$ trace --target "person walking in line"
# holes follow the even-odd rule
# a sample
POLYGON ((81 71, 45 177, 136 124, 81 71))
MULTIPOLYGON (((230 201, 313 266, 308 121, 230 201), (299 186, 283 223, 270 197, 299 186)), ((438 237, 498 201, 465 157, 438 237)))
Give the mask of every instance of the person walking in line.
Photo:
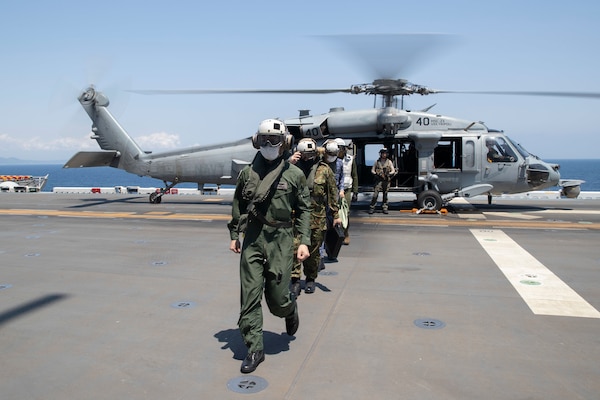
MULTIPOLYGON (((336 138, 335 140, 340 150, 338 156, 342 161, 342 176, 343 188, 340 192, 340 198, 344 198, 349 208, 351 202, 357 201, 358 189, 358 179, 357 168, 354 156, 349 150, 349 147, 351 150, 351 141, 348 145, 342 138, 336 138)), ((349 230, 349 219, 347 219, 347 224, 344 228, 344 245, 349 245, 350 241, 349 230)))
POLYGON ((315 283, 318 273, 318 269, 321 261, 320 246, 323 241, 324 235, 327 228, 327 207, 332 215, 334 225, 342 224, 338 214, 338 192, 333 171, 317 154, 317 143, 311 138, 305 138, 298 141, 297 150, 302 157, 296 164, 305 174, 311 198, 310 209, 310 228, 311 232, 310 239, 309 256, 302 263, 298 261, 294 266, 291 276, 291 292, 298 298, 301 289, 300 280, 302 272, 302 266, 306 277, 305 288, 305 293, 310 294, 315 292, 315 283))
POLYGON ((299 238, 297 253, 298 260, 303 261, 309 256, 308 246, 310 242, 310 198, 305 176, 301 170, 284 159, 283 155, 291 146, 292 138, 282 121, 269 119, 262 122, 252 140, 255 148, 259 149, 252 163, 241 171, 238 177, 232 207, 232 217, 228 225, 230 233, 230 251, 241 253, 240 262, 241 303, 238 324, 240 332, 249 351, 241 366, 241 373, 251 373, 264 361, 263 318, 261 303, 263 292, 271 314, 285 319, 286 333, 293 337, 299 326, 298 308, 295 298, 290 292, 289 285, 294 259, 294 234, 299 238), (243 234, 243 246, 239 241, 243 234))

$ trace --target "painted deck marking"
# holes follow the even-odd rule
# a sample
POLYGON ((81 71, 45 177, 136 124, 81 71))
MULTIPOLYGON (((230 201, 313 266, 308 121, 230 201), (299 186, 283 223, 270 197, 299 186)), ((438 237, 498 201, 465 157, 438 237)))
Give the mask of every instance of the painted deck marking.
POLYGON ((501 230, 491 230, 471 229, 470 231, 489 255, 527 304, 534 314, 541 315, 600 318, 600 313, 585 300, 546 267, 520 246, 501 230))

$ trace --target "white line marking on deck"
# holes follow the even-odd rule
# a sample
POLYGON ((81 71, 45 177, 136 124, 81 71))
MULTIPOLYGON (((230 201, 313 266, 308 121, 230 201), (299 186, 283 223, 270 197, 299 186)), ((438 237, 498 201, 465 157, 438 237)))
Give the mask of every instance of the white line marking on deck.
POLYGON ((534 314, 541 315, 600 318, 600 313, 551 271, 515 242, 501 230, 492 230, 470 229, 471 232, 524 300, 534 314))
POLYGON ((457 210, 457 214, 459 218, 466 219, 485 220, 487 218, 464 198, 454 198, 451 203, 455 208, 457 210))
POLYGON ((529 215, 521 213, 509 212, 484 212, 485 215, 500 217, 512 218, 519 219, 528 220, 539 219, 543 217, 533 215, 529 215))

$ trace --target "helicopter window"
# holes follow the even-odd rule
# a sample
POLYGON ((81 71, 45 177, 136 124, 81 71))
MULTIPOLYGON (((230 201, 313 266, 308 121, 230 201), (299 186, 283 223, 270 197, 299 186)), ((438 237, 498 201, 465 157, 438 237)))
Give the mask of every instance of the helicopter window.
POLYGON ((417 172, 417 154, 416 149, 414 143, 410 142, 405 142, 401 144, 400 151, 400 155, 399 159, 398 166, 400 172, 417 172))
POLYGON ((459 155, 460 149, 460 141, 453 139, 449 140, 439 141, 437 146, 434 151, 434 164, 435 168, 448 169, 461 169, 460 161, 461 159, 459 155))
POLYGON ((514 162, 517 160, 517 156, 509 144, 501 137, 490 137, 485 139, 485 143, 488 151, 487 154, 487 158, 488 162, 514 162))
POLYGON ((507 139, 517 150, 524 158, 526 158, 531 154, 518 143, 515 142, 511 139, 507 137, 507 139))
POLYGON ((465 167, 468 168, 473 168, 475 164, 475 144, 473 140, 466 140, 464 147, 464 154, 463 152, 465 167))
POLYGON ((380 144, 366 144, 365 147, 365 165, 369 167, 370 168, 378 158, 379 151, 383 146, 380 144))

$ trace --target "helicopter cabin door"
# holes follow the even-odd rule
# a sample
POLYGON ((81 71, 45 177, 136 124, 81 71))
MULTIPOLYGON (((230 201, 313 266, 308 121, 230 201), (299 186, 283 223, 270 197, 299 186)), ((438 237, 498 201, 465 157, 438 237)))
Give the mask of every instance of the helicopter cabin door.
POLYGON ((438 142, 434 150, 434 172, 438 177, 437 185, 441 193, 447 193, 461 187, 461 183, 464 160, 463 159, 463 143, 461 137, 442 137, 438 142))
POLYGON ((478 143, 477 137, 471 136, 466 136, 462 138, 462 169, 463 173, 461 176, 461 187, 467 187, 481 182, 480 175, 479 159, 477 155, 478 143))
POLYGON ((487 135, 481 137, 481 151, 482 177, 481 182, 493 185, 493 193, 510 193, 513 191, 519 175, 518 156, 507 140, 500 134, 498 135, 487 135))

